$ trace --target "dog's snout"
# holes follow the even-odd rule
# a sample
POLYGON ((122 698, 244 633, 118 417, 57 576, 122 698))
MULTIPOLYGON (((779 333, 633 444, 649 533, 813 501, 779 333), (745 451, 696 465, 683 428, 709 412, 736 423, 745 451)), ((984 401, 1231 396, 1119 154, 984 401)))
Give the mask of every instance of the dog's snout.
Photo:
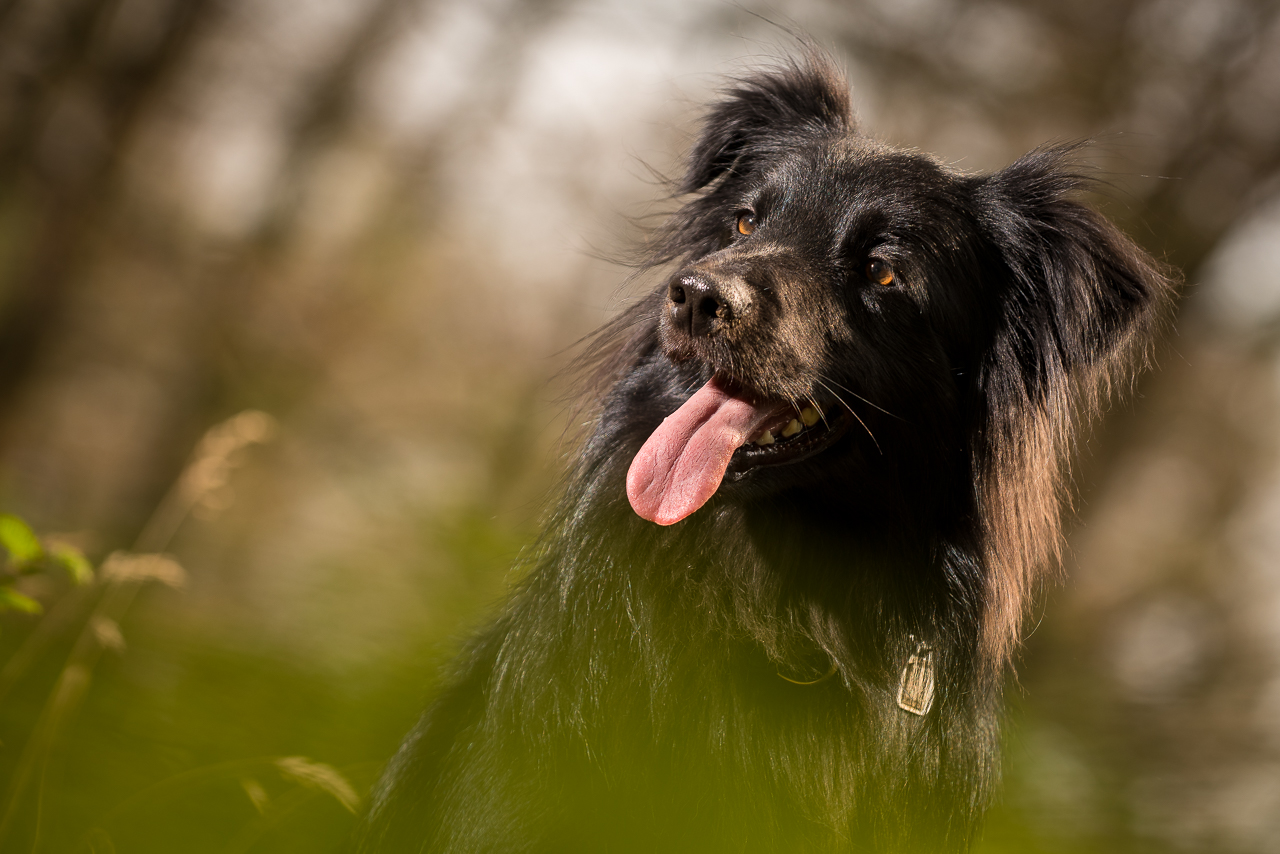
POLYGON ((711 334, 721 323, 731 321, 742 311, 741 299, 736 300, 731 288, 727 288, 702 275, 689 274, 678 277, 671 283, 668 290, 669 308, 674 325, 694 336, 705 336, 711 334))

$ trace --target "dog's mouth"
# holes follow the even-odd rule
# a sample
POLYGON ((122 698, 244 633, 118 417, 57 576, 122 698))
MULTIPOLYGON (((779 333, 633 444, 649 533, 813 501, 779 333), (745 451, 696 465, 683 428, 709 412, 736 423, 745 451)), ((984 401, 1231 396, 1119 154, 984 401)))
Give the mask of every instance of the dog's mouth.
POLYGON ((747 442, 735 451, 727 468, 728 475, 739 477, 756 467, 797 462, 823 451, 842 433, 845 425, 842 411, 837 407, 824 404, 805 406, 799 409, 784 403, 775 409, 775 413, 763 429, 749 438, 747 442))
POLYGON ((843 431, 844 419, 836 416, 836 407, 812 406, 798 408, 792 404, 754 398, 714 377, 657 427, 633 460, 627 475, 627 495, 634 510, 641 517, 661 525, 672 525, 696 511, 715 493, 727 473, 736 480, 757 467, 798 462, 827 449, 843 431))

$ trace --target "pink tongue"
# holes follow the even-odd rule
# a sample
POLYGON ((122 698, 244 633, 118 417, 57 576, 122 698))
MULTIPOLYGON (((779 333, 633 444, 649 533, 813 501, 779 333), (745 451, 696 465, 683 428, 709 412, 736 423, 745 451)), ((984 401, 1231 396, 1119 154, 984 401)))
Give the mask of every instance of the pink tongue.
POLYGON ((661 525, 670 525, 683 519, 699 509, 718 488, 734 451, 756 432, 773 411, 770 407, 758 407, 723 390, 712 380, 700 389, 675 412, 668 416, 649 438, 633 460, 627 475, 627 494, 632 507, 639 516, 661 525))

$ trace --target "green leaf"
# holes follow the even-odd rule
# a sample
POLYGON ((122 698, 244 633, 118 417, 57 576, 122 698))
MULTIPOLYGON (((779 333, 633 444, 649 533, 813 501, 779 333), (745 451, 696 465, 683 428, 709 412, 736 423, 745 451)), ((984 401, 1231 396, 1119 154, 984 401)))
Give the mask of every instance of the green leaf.
POLYGON ((9 587, 0 586, 0 611, 13 610, 33 614, 41 614, 43 609, 39 602, 9 587))
POLYGON ((6 514, 0 516, 0 542, 9 553, 13 563, 24 564, 39 560, 45 554, 37 536, 24 521, 16 516, 6 514))
POLYGON ((66 570, 75 584, 81 585, 93 580, 93 570, 91 565, 79 549, 67 543, 55 542, 49 546, 49 552, 54 561, 66 570))

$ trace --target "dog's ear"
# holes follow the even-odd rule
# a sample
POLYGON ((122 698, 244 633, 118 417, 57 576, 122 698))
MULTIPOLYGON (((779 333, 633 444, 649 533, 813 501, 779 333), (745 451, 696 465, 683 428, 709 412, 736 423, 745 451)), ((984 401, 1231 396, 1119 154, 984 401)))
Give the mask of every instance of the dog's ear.
POLYGON ((1057 559, 1060 547, 1059 513, 1070 455, 1076 447, 1078 431, 1093 418, 1113 385, 1127 385, 1145 363, 1153 337, 1172 300, 1174 276, 1102 216, 1073 198, 1091 182, 1070 167, 1074 146, 1035 150, 999 173, 974 179, 978 216, 993 250, 991 281, 998 289, 995 328, 978 375, 981 421, 974 425, 972 445, 990 576, 983 646, 988 662, 1004 662, 1015 644, 1019 622, 1037 569, 1057 559))
POLYGON ((1026 390, 1038 397, 1046 391, 1040 384, 1060 382, 1084 372, 1101 372, 1113 380, 1114 369, 1129 368, 1136 362, 1129 358, 1136 343, 1140 349, 1148 342, 1171 294, 1170 273, 1100 214, 1073 198, 1092 181, 1071 167, 1070 160, 1078 145, 1035 150, 998 173, 979 179, 977 196, 984 227, 1008 273, 1000 335, 1006 339, 1004 356, 1015 361, 1010 366, 1032 385, 1026 390))
POLYGON ((748 172, 751 162, 774 155, 777 151, 803 137, 850 133, 854 130, 855 121, 847 82, 830 60, 814 50, 803 59, 775 70, 744 78, 726 91, 726 97, 712 108, 706 120, 700 137, 691 153, 685 177, 678 187, 680 193, 693 192, 706 186, 731 169, 748 172))

